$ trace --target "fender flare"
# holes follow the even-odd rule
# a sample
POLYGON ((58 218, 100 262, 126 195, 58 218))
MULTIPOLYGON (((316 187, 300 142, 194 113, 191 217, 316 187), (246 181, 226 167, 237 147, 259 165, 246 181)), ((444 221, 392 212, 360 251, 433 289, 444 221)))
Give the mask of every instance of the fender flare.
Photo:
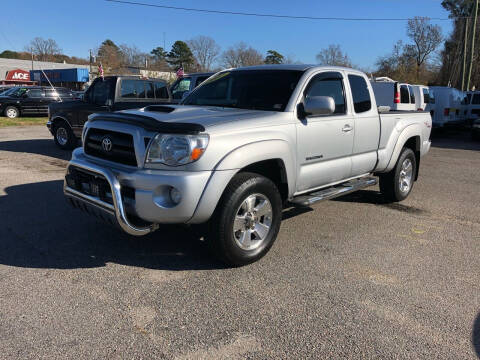
POLYGON ((399 136, 387 166, 382 172, 388 172, 393 169, 397 161, 401 151, 408 140, 412 138, 417 138, 416 145, 416 151, 420 151, 421 147, 421 136, 422 132, 419 124, 411 124, 404 129, 399 136))
POLYGON ((275 139, 271 140, 262 140, 246 144, 236 148, 228 153, 217 163, 211 176, 207 183, 198 203, 193 216, 188 223, 202 223, 208 220, 212 215, 229 182, 241 169, 258 162, 275 159, 282 161, 285 169, 288 185, 288 192, 290 197, 293 192, 295 187, 295 162, 287 141, 280 139, 275 139))

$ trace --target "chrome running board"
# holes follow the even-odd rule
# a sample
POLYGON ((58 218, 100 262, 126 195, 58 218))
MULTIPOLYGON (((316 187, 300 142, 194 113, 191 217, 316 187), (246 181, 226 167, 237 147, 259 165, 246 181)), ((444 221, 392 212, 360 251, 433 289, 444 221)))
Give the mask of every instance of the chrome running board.
POLYGON ((317 202, 330 199, 344 195, 367 187, 376 185, 378 181, 376 177, 364 177, 362 178, 356 179, 317 191, 308 194, 300 195, 295 197, 289 201, 292 205, 297 206, 309 206, 317 202))

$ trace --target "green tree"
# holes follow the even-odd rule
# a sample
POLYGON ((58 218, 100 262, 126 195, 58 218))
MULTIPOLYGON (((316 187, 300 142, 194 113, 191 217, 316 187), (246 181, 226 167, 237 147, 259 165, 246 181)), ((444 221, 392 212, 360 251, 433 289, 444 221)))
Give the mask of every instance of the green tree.
POLYGON ((168 54, 167 61, 168 63, 176 68, 183 66, 185 71, 190 71, 193 67, 195 63, 195 60, 191 50, 188 46, 184 41, 177 40, 173 45, 171 50, 168 54))
POLYGON ((6 50, 1 53, 0 54, 0 58, 18 59, 19 59, 19 54, 18 52, 9 50, 6 50))
POLYGON ((284 61, 284 56, 274 50, 268 50, 267 53, 267 55, 264 60, 265 64, 282 64, 284 61))
POLYGON ((151 53, 157 61, 164 60, 165 60, 168 55, 168 54, 164 49, 163 47, 155 47, 151 52, 151 53))

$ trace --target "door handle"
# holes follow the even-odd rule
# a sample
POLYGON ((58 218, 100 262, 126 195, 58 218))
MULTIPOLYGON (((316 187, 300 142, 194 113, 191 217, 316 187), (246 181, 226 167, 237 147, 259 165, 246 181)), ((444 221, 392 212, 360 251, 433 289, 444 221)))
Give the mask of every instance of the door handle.
POLYGON ((353 130, 353 127, 348 124, 346 124, 342 129, 343 132, 349 132, 353 130))

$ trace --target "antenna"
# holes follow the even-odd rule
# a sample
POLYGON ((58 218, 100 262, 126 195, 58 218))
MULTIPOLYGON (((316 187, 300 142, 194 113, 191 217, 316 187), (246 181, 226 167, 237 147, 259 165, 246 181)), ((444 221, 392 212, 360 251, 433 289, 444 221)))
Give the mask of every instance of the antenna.
MULTIPOLYGON (((50 81, 48 77, 42 68, 40 66, 40 69, 50 85, 53 91, 54 90, 55 92, 55 89, 53 85, 50 81)), ((61 97, 59 95, 58 97, 61 103, 63 101, 61 97)))

